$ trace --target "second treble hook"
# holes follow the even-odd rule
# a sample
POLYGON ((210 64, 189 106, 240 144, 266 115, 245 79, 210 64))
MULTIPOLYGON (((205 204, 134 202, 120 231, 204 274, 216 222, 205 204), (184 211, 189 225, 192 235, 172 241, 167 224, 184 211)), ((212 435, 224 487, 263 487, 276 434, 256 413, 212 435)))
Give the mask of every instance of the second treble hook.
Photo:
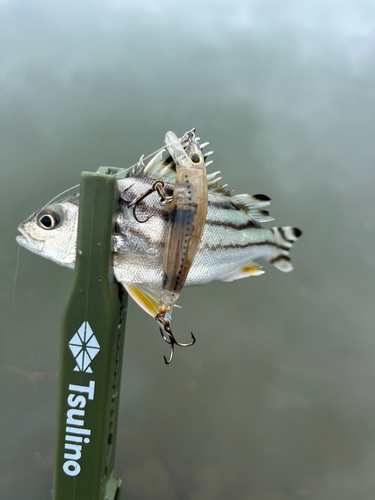
POLYGON ((133 208, 133 214, 136 221, 140 223, 144 223, 148 221, 154 214, 149 215, 145 220, 140 220, 137 216, 135 211, 140 202, 154 192, 158 193, 160 199, 159 201, 160 205, 164 206, 168 203, 169 199, 166 195, 164 188, 164 181, 158 180, 153 183, 152 187, 137 197, 129 204, 129 208, 133 208))

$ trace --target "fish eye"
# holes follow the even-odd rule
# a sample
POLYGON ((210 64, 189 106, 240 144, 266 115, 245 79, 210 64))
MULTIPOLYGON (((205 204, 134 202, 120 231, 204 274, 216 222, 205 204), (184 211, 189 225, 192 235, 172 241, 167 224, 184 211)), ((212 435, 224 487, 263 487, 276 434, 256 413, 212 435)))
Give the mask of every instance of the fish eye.
POLYGON ((196 165, 199 165, 201 163, 201 159, 198 154, 194 153, 190 156, 190 158, 191 162, 196 165))
POLYGON ((38 225, 43 229, 50 230, 55 228, 59 222, 60 218, 57 213, 50 211, 45 211, 41 213, 40 213, 38 217, 38 225))

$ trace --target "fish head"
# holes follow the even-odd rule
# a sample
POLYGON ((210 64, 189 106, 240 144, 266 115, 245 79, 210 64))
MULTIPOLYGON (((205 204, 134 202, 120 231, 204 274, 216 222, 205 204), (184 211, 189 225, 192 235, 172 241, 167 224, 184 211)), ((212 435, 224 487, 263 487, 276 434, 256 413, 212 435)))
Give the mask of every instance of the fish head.
POLYGON ((79 208, 78 203, 78 196, 76 195, 59 202, 59 203, 48 205, 33 214, 18 226, 18 231, 23 235, 16 237, 17 242, 22 246, 34 253, 66 267, 74 267, 77 235, 78 213, 79 208))

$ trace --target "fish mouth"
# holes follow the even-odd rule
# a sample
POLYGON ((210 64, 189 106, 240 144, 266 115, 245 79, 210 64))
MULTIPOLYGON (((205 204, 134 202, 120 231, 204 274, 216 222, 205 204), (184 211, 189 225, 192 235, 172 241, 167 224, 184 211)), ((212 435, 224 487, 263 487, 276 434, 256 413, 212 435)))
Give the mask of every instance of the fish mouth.
POLYGON ((22 246, 26 247, 28 244, 28 243, 25 237, 21 236, 16 236, 16 240, 19 245, 22 246))
POLYGON ((22 246, 32 252, 38 254, 42 252, 43 251, 45 242, 43 241, 37 240, 31 237, 30 236, 21 225, 17 228, 19 232, 21 232, 22 236, 16 236, 16 240, 19 245, 22 246))

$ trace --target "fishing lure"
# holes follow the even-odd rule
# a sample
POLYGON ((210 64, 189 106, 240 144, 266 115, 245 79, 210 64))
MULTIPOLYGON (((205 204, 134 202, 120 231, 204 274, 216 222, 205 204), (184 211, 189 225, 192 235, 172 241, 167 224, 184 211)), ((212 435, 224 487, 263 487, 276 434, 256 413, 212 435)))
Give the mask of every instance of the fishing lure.
POLYGON ((155 318, 162 326, 164 331, 160 330, 165 341, 171 345, 171 353, 168 361, 164 356, 167 365, 171 362, 174 351, 174 345, 186 347, 194 344, 196 339, 191 333, 193 341, 188 344, 182 344, 175 339, 170 326, 170 322, 165 316, 167 312, 171 311, 178 299, 186 280, 201 241, 207 214, 208 204, 208 192, 205 159, 195 135, 195 129, 191 129, 180 139, 172 132, 166 132, 165 143, 169 152, 174 161, 176 170, 176 179, 172 196, 167 197, 164 190, 164 182, 156 181, 151 188, 134 200, 131 204, 135 218, 142 223, 148 221, 140 221, 135 214, 135 209, 139 202, 155 191, 159 194, 161 205, 168 204, 169 214, 169 225, 163 260, 163 279, 160 306, 155 318))

